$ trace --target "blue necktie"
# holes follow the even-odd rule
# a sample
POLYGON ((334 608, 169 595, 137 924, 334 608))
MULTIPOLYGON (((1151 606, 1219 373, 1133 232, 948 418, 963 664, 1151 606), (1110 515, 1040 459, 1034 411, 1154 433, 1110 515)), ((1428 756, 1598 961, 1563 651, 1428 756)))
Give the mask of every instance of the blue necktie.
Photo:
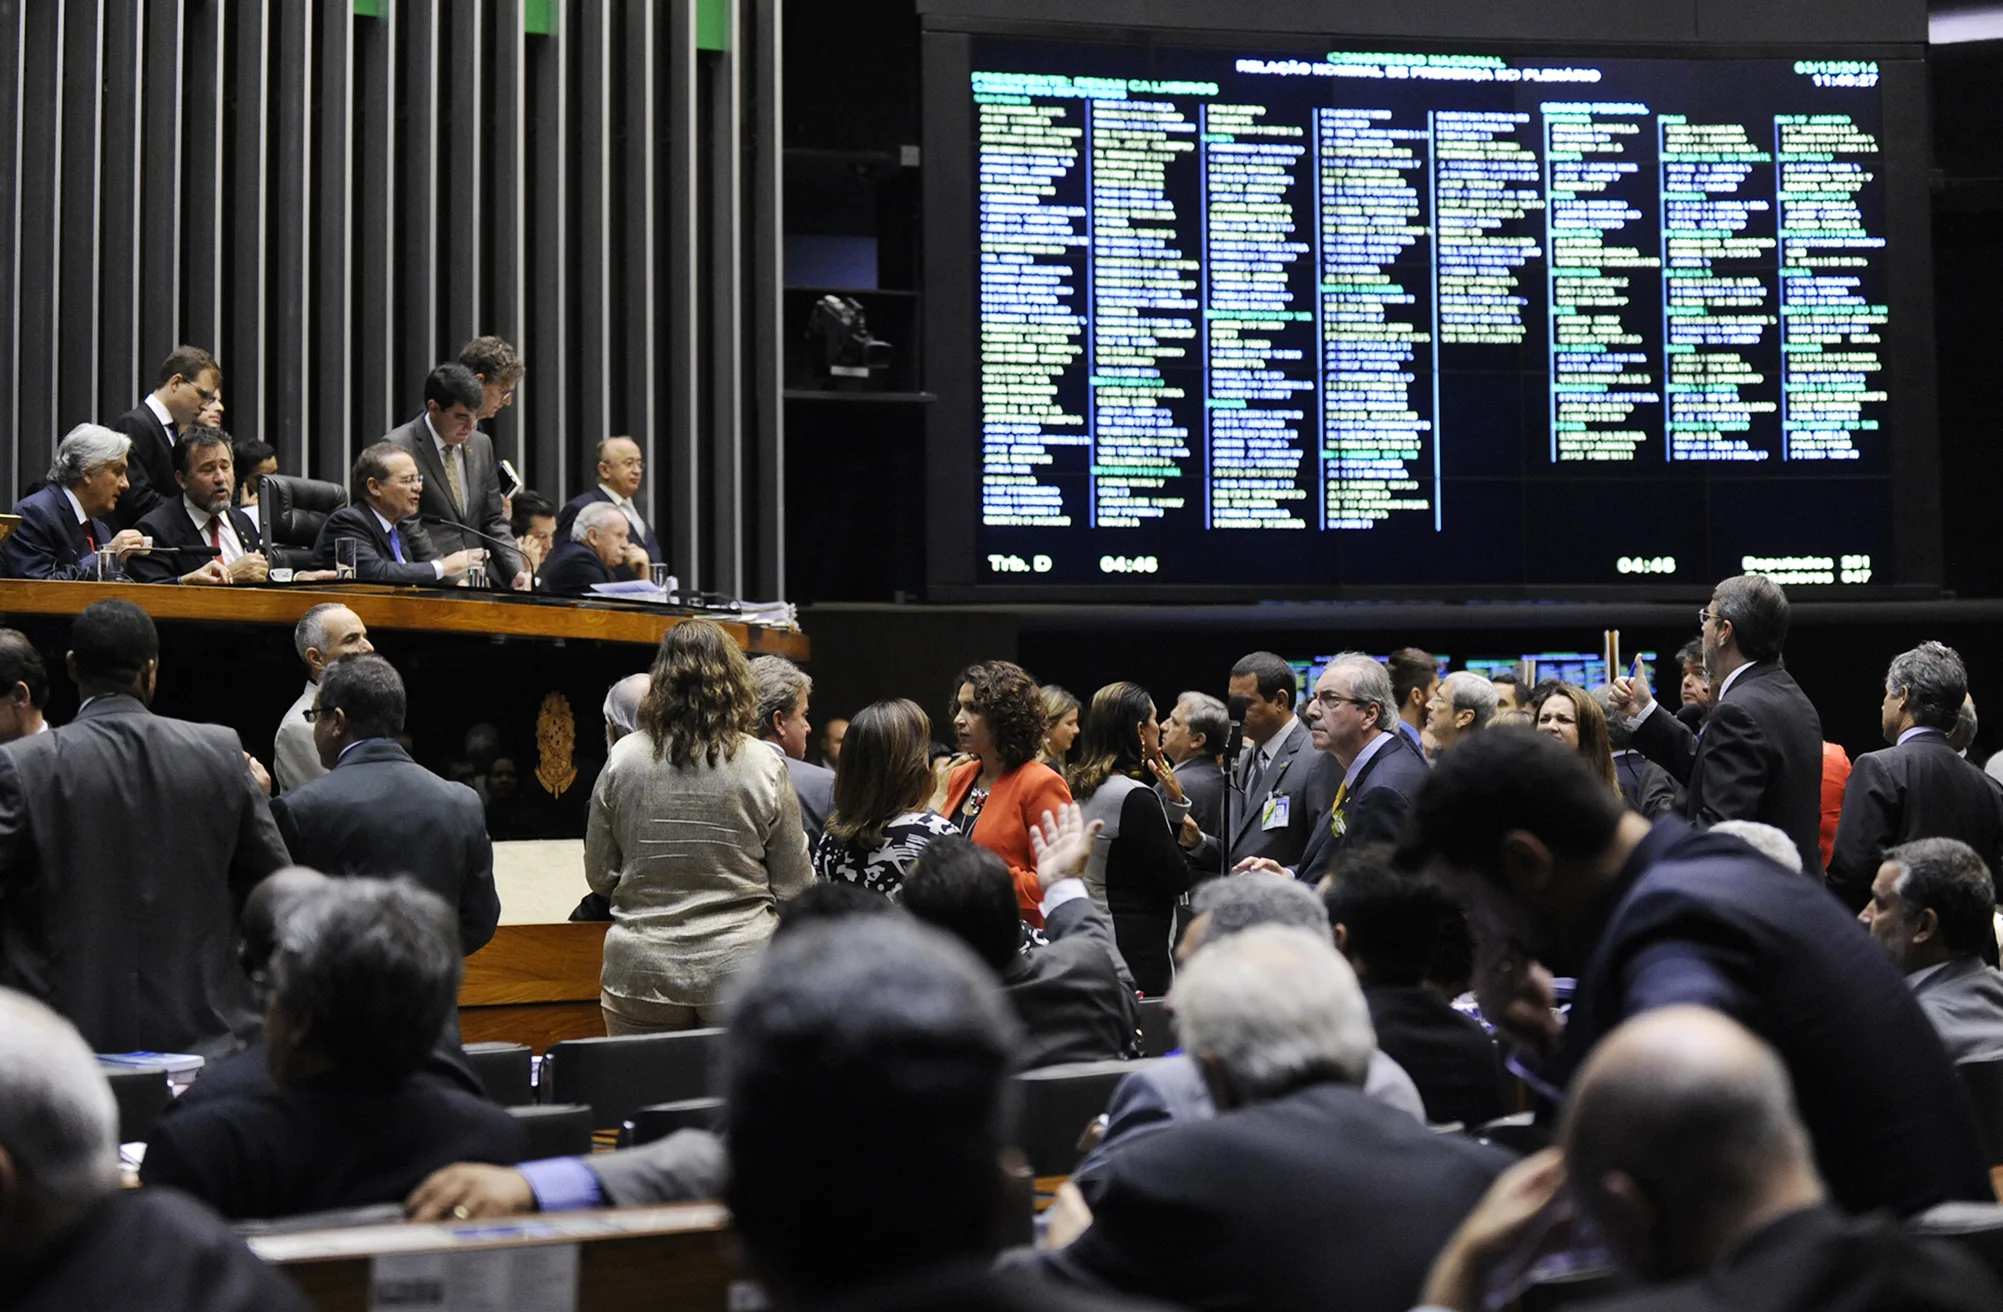
POLYGON ((392 526, 389 532, 389 539, 394 559, 398 563, 406 563, 399 534, 396 527, 392 526))

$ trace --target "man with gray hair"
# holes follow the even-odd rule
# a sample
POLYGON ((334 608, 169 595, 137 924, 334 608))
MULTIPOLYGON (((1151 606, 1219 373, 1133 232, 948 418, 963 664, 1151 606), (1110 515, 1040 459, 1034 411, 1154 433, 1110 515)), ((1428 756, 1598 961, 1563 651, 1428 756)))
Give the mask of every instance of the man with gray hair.
POLYGON ((309 608, 295 626, 294 647, 309 676, 303 692, 287 710, 276 733, 273 774, 280 789, 288 792, 328 772, 321 763, 308 711, 313 705, 322 676, 334 661, 353 655, 366 655, 374 652, 363 621, 353 610, 339 603, 323 603, 309 608))
POLYGON ((1463 737, 1486 728, 1497 710, 1499 699, 1496 685, 1487 677, 1472 671, 1454 671, 1437 683, 1426 707, 1425 731, 1433 743, 1432 754, 1435 758, 1449 749, 1463 737))
POLYGON ((1183 691, 1162 728, 1162 750, 1172 766, 1189 806, 1189 815, 1203 834, 1217 835, 1221 826, 1225 781, 1220 761, 1230 733, 1229 711, 1223 701, 1205 692, 1183 691))
POLYGON ((107 553, 105 576, 124 575, 120 562, 127 553, 144 547, 144 535, 130 528, 114 532, 110 520, 121 493, 128 487, 127 465, 131 441, 126 435, 98 425, 85 423, 71 430, 60 443, 43 487, 19 501, 12 510, 23 521, 0 547, 0 576, 16 579, 84 580, 99 577, 99 552, 107 553))
MULTIPOLYGON (((1197 1308, 1404 1309, 1414 1302, 1433 1256, 1506 1163, 1500 1153, 1459 1136, 1443 1135, 1364 1096, 1359 1086, 1376 1041, 1356 977, 1324 933, 1268 924, 1201 949, 1181 972, 1170 995, 1188 1048, 1223 1115, 1171 1127, 1134 1144, 1110 1162, 1082 1233, 1038 1260, 1052 1275, 1197 1308)), ((1050 1238, 1062 1243, 1085 1218, 1084 1205, 1068 1194, 1050 1238)))
POLYGON ((640 577, 645 577, 645 552, 629 543, 629 523, 618 507, 595 501, 582 510, 570 524, 568 538, 549 555, 539 574, 541 592, 558 596, 590 596, 594 585, 610 583, 622 577, 617 571, 636 562, 640 577))
POLYGON ((1870 898, 1873 883, 1889 848, 1921 838, 1952 838, 1968 845, 1994 872, 2003 861, 2003 786, 1959 756, 1948 740, 1967 696, 1967 675, 1957 652, 1938 642, 1926 642, 1892 659, 1886 674, 1880 725, 1888 747, 1856 757, 1845 791, 1828 871, 1829 888, 1850 910, 1859 911, 1870 898))
POLYGON ((801 818, 810 851, 817 845, 833 805, 833 771, 804 760, 812 726, 808 718, 812 679, 785 657, 763 656, 751 662, 757 699, 758 736, 782 755, 799 801, 801 818))
POLYGON ((646 671, 624 677, 613 685, 608 691, 602 708, 608 749, 624 737, 637 730, 639 711, 647 696, 651 686, 651 675, 646 671))
POLYGON ((1892 957, 1955 1063, 2003 1055, 2003 975, 1994 966, 1997 954, 1994 918, 1996 905, 1991 871, 1974 850, 1957 840, 1929 837, 1888 850, 1873 882, 1872 897, 1858 918, 1892 957))
POLYGON ((117 1104, 93 1052, 61 1017, 23 994, 0 988, 0 1281, 6 1282, 6 1306, 19 1312, 68 1312, 72 1309, 113 1307, 148 1312, 201 1308, 222 1312, 304 1312, 311 1306, 283 1276, 257 1259, 208 1209, 172 1191, 119 1189, 117 1104))

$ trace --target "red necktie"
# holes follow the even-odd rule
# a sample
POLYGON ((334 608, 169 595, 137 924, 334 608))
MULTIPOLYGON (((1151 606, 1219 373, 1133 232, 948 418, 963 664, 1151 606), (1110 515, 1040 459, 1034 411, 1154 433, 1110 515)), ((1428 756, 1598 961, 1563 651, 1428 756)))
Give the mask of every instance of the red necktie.
POLYGON ((212 517, 209 526, 210 544, 221 554, 222 546, 220 535, 220 517, 212 517))

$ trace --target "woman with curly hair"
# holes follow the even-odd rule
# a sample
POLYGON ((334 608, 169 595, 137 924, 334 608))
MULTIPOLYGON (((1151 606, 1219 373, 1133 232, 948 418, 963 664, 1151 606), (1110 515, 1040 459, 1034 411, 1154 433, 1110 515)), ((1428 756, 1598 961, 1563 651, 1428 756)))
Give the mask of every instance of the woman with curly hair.
POLYGON ((756 958, 777 925, 777 903, 805 889, 813 880, 797 800, 782 756, 757 741, 755 684, 746 658, 720 625, 695 618, 672 627, 662 640, 636 730, 614 745, 593 790, 585 840, 585 873, 592 889, 610 900, 612 923, 605 936, 600 1001, 609 1035, 688 1029, 716 1023, 721 989, 728 978, 756 958))
POLYGON ((1040 694, 1045 716, 1044 739, 1039 759, 1055 771, 1064 772, 1070 751, 1080 732, 1081 705, 1078 698, 1062 687, 1055 685, 1042 685, 1040 694))
POLYGON ((983 661, 967 667, 956 681, 954 727, 961 751, 973 755, 949 774, 943 813, 966 837, 1002 857, 1013 877, 1022 918, 1033 926, 1042 926, 1041 897, 1029 835, 1046 810, 1053 814, 1072 798, 1061 776, 1037 760, 1045 729, 1044 707, 1035 680, 1019 666, 1007 661, 983 661))
POLYGON ((1069 771, 1069 785, 1087 820, 1102 822, 1085 873, 1086 890, 1113 922, 1117 943, 1141 992, 1153 996, 1166 995, 1173 977, 1171 942, 1176 904, 1191 884, 1194 873, 1176 837, 1189 808, 1173 770, 1161 755, 1161 728, 1152 696, 1137 684, 1122 681, 1102 687, 1094 695, 1081 732, 1080 762, 1069 771), (1148 785, 1159 780, 1168 801, 1148 785))
POLYGON ((931 730, 929 718, 916 703, 904 699, 871 703, 850 720, 833 784, 833 808, 814 853, 815 871, 826 880, 844 880, 896 898, 905 874, 932 838, 958 833, 953 824, 924 806, 934 784, 928 757, 931 730))
POLYGON ((1553 737, 1580 755, 1617 796, 1621 793, 1605 717, 1597 701, 1584 690, 1568 683, 1553 680, 1539 685, 1532 693, 1530 705, 1536 731, 1553 737))

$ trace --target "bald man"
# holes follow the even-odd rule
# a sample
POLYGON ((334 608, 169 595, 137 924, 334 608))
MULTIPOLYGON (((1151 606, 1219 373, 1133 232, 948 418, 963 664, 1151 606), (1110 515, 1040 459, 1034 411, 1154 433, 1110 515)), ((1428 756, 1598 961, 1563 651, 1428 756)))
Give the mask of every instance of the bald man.
POLYGON ((1830 1204, 1781 1058, 1751 1032, 1717 1011, 1676 1005, 1648 1012, 1620 1026, 1598 1045, 1576 1079, 1560 1125, 1558 1147, 1525 1160, 1502 1176, 1441 1253, 1426 1287, 1426 1306, 1475 1312, 1491 1276, 1548 1216, 1546 1209, 1563 1186, 1624 1269, 1650 1288, 1591 1305, 1665 1312, 1735 1309, 1974 1309, 2003 1307, 2003 1290, 1986 1270, 1960 1250, 1909 1235, 1884 1214, 1848 1219, 1830 1204))

